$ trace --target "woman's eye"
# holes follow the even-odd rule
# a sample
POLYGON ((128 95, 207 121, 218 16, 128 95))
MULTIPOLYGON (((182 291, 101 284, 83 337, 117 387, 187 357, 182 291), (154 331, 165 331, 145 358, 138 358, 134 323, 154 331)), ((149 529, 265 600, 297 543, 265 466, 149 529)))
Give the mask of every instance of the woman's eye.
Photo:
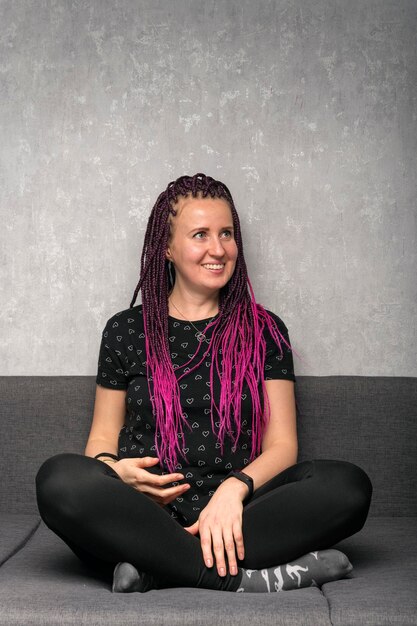
MULTIPOLYGON (((199 232, 194 234, 193 238, 201 239, 207 234, 205 231, 201 231, 199 232)), ((222 236, 228 238, 232 236, 232 231, 228 229, 224 231, 222 231, 222 236)))

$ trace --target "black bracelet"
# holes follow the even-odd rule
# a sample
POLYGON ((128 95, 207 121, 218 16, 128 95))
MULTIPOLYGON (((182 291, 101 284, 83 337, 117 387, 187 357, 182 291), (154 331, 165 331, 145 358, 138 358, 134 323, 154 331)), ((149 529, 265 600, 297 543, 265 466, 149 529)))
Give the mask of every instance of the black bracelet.
POLYGON ((248 494, 243 501, 244 503, 249 499, 250 499, 253 494, 254 488, 253 483, 253 479, 248 475, 243 472, 235 470, 231 471, 226 477, 226 479, 232 477, 234 477, 246 484, 249 490, 248 494))
POLYGON ((99 457, 106 457, 114 459, 115 461, 119 461, 120 460, 118 456, 111 453, 103 452, 101 452, 94 457, 94 459, 99 459, 99 457))

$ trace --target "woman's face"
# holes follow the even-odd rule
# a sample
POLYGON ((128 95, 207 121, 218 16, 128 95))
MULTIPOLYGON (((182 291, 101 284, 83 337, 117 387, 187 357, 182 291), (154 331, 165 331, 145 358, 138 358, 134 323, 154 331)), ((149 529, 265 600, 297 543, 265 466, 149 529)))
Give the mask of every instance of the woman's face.
POLYGON ((166 255, 167 259, 173 262, 176 274, 175 287, 189 292, 211 295, 219 290, 227 284, 234 272, 238 252, 234 236, 233 222, 230 207, 226 200, 219 198, 201 198, 187 197, 182 199, 175 207, 178 215, 172 217, 171 226, 171 234, 168 244, 166 255))

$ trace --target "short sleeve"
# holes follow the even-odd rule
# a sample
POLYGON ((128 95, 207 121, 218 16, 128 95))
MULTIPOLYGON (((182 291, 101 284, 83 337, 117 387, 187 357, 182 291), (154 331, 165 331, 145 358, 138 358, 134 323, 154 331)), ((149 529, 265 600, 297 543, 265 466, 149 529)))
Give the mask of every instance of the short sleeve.
POLYGON ((108 320, 102 334, 101 344, 99 349, 98 370, 96 379, 96 383, 104 387, 115 389, 127 389, 128 385, 127 373, 123 365, 126 360, 124 355, 123 340, 123 333, 116 315, 108 320))
POLYGON ((266 354, 264 372, 264 380, 281 379, 289 380, 296 382, 294 371, 293 358, 288 330, 283 321, 276 315, 270 311, 267 311, 275 322, 278 330, 285 340, 281 342, 281 349, 275 342, 267 326, 265 326, 264 333, 266 344, 266 354))

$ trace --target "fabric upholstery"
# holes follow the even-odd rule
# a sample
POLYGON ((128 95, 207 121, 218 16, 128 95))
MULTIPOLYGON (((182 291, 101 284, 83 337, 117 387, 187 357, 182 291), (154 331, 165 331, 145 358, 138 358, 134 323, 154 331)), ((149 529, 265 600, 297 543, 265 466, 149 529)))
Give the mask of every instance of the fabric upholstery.
POLYGON ((45 459, 60 452, 74 452, 83 453, 89 430, 94 406, 95 383, 93 377, 70 376, 48 377, 0 377, 0 418, 4 437, 0 462, 2 485, 0 492, 0 510, 38 514, 35 497, 34 480, 37 471, 45 459))
POLYGON ((298 407, 299 460, 322 458, 345 460, 357 464, 368 473, 374 488, 369 516, 417 516, 417 378, 371 377, 299 377, 296 390, 298 407))
POLYGON ((40 523, 40 516, 33 515, 17 514, 0 512, 0 566, 23 547, 37 529, 40 523))
MULTIPOLYGON (((417 378, 362 377, 304 377, 298 376, 296 386, 298 408, 299 460, 322 458, 346 460, 360 465, 369 475, 374 485, 370 516, 381 515, 409 516, 417 514, 417 473, 414 468, 417 455, 417 378)), ((34 477, 43 460, 59 452, 83 452, 89 429, 94 406, 95 382, 94 377, 69 376, 42 377, 0 377, 0 417, 5 438, 0 464, 3 479, 0 495, 0 510, 37 514, 34 490, 34 477)))
POLYGON ((363 529, 355 535, 339 543, 336 547, 347 554, 354 567, 349 580, 336 581, 322 585, 322 590, 328 601, 331 621, 334 626, 356 626, 360 624, 372 625, 399 624, 406 626, 417 625, 417 517, 370 518, 363 529))

